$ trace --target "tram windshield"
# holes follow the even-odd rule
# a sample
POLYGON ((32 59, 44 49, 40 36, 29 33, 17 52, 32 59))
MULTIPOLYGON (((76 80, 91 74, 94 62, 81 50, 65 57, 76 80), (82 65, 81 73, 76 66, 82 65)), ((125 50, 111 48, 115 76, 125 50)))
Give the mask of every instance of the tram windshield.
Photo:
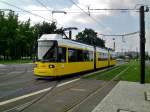
POLYGON ((38 41, 38 60, 47 61, 55 62, 56 61, 57 53, 57 49, 56 42, 54 41, 38 41))

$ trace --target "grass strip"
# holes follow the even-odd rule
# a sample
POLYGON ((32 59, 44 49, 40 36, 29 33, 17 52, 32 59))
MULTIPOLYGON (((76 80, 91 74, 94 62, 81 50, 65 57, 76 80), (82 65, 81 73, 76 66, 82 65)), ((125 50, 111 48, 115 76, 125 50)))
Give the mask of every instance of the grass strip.
POLYGON ((87 78, 95 78, 99 76, 100 76, 100 77, 108 74, 111 73, 111 72, 116 70, 125 65, 125 64, 121 65, 120 65, 114 68, 107 70, 97 72, 99 73, 94 73, 90 75, 89 75, 82 77, 86 79, 87 78))
MULTIPOLYGON (((120 80, 126 81, 139 82, 140 80, 140 66, 138 62, 134 62, 132 67, 128 69, 129 70, 124 73, 124 74, 119 77, 120 80)), ((146 83, 150 83, 150 69, 146 64, 145 69, 145 81, 146 83)))
MULTIPOLYGON (((129 81, 135 82, 139 82, 140 80, 140 66, 139 62, 135 61, 132 61, 127 64, 122 65, 117 68, 115 68, 111 70, 98 73, 90 75, 91 76, 84 77, 87 78, 92 78, 100 80, 110 80, 122 71, 132 64, 132 66, 126 71, 121 75, 118 77, 118 80, 129 81)), ((150 66, 149 68, 146 64, 145 69, 145 81, 146 83, 150 83, 150 66)))
POLYGON ((119 66, 119 69, 112 70, 111 72, 104 73, 104 75, 100 75, 96 77, 96 79, 101 80, 110 80, 118 74, 128 67, 128 65, 126 63, 124 66, 123 64, 120 68, 119 66))

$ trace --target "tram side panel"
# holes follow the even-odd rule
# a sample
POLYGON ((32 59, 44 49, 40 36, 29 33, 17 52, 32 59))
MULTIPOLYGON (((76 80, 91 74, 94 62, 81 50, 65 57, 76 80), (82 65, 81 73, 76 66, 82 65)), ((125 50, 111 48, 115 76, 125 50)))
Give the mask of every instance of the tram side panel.
POLYGON ((110 66, 116 65, 117 61, 116 63, 116 56, 114 52, 110 51, 109 52, 109 66, 110 66))
POLYGON ((94 62, 93 51, 84 50, 80 49, 69 48, 65 47, 59 47, 58 50, 58 61, 54 63, 52 62, 36 62, 37 66, 34 70, 35 75, 38 76, 57 76, 68 75, 74 73, 76 73, 84 71, 93 70, 94 68, 94 62))
POLYGON ((108 54, 107 53, 97 52, 97 68, 103 68, 108 66, 108 54))
POLYGON ((67 57, 66 71, 67 73, 66 74, 76 73, 84 71, 93 70, 94 68, 94 60, 93 51, 83 50, 84 49, 71 48, 67 48, 67 55, 66 59, 67 57))

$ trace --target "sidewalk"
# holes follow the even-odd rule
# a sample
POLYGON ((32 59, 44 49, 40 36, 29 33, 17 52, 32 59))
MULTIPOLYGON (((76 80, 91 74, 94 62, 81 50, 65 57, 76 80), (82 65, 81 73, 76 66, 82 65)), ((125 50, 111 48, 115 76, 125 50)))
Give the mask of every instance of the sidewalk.
POLYGON ((96 107, 92 112, 150 112, 150 84, 144 84, 142 85, 137 82, 134 82, 120 81, 111 91, 96 107))

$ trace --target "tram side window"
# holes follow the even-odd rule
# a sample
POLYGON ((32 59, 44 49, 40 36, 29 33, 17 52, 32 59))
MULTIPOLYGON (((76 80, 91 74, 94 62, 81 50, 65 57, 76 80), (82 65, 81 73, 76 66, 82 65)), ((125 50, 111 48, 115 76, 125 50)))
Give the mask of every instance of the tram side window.
POLYGON ((104 60, 107 60, 108 58, 108 57, 107 53, 104 53, 104 60))
POLYGON ((98 61, 104 60, 103 59, 103 54, 102 53, 98 53, 98 61))
POLYGON ((93 61, 94 55, 93 57, 93 52, 91 51, 89 51, 89 61, 93 61))
POLYGON ((83 54, 83 50, 76 50, 77 52, 77 61, 79 62, 84 61, 83 54))
POLYGON ((68 61, 71 62, 76 62, 77 60, 77 51, 74 49, 69 48, 68 51, 68 61))
POLYGON ((83 61, 89 61, 89 52, 85 50, 83 50, 83 61))
POLYGON ((66 48, 64 47, 59 47, 58 50, 58 62, 66 62, 66 48))
POLYGON ((68 61, 71 62, 80 62, 89 61, 93 61, 94 55, 93 57, 93 53, 94 52, 85 50, 73 49, 69 48, 68 51, 68 61))
POLYGON ((83 50, 83 61, 93 61, 94 55, 93 57, 93 52, 91 51, 83 50))
POLYGON ((106 53, 98 53, 98 61, 107 60, 108 58, 108 54, 106 53))

